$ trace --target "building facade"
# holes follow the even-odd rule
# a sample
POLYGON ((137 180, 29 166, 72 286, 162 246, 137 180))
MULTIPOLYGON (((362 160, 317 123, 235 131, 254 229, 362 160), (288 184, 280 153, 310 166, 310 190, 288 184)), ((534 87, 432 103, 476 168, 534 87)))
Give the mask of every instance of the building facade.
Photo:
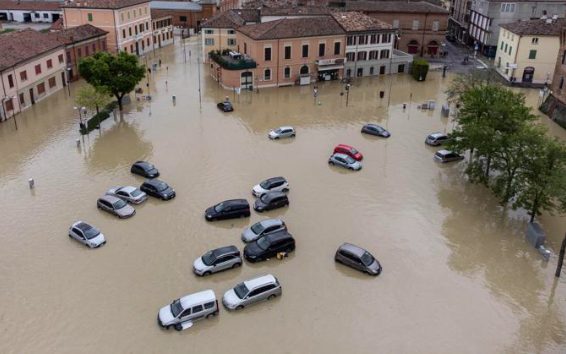
POLYGON ((0 120, 5 120, 26 109, 44 98, 66 86, 66 79, 65 70, 66 66, 64 45, 60 41, 45 34, 27 28, 27 30, 19 31, 0 35, 0 48, 9 52, 9 56, 0 56, 0 120))
POLYGON ((51 1, 24 1, 4 0, 0 0, 0 21, 11 21, 25 23, 50 23, 54 22, 60 18, 62 14, 59 2, 51 1))
POLYGON ((560 34, 562 26, 566 24, 563 18, 555 20, 550 19, 522 21, 502 25, 500 30, 495 63, 497 72, 510 83, 525 86, 542 86, 550 84, 554 75, 556 60, 560 47, 560 34))
POLYGON ((171 16, 157 17, 153 17, 153 9, 152 11, 152 15, 153 45, 153 49, 157 49, 174 43, 174 35, 173 31, 172 18, 171 16))
POLYGON ((141 55, 150 51, 153 49, 153 35, 151 25, 151 12, 148 0, 96 0, 98 1, 69 2, 62 6, 63 10, 63 20, 65 28, 75 27, 85 24, 91 24, 109 33, 107 38, 109 51, 115 53, 122 51, 132 54, 141 55))
POLYGON ((566 106, 566 41, 566 26, 563 26, 560 30, 560 47, 556 62, 554 74, 550 88, 552 96, 553 96, 565 106, 566 106))
POLYGON ((164 1, 151 1, 150 5, 153 17, 158 17, 171 16, 173 26, 185 29, 191 29, 193 33, 200 30, 202 22, 213 17, 217 10, 216 2, 202 0, 198 2, 164 1))

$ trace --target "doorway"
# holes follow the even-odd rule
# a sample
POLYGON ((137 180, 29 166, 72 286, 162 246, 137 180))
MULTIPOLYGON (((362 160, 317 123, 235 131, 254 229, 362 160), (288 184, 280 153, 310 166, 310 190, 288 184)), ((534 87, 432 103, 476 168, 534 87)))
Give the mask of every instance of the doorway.
POLYGON ((524 70, 522 78, 522 82, 528 83, 532 83, 533 82, 534 72, 535 71, 534 67, 526 67, 524 70))
POLYGON ((247 89, 252 90, 253 88, 253 73, 248 71, 241 73, 241 78, 240 87, 243 89, 247 89))
POLYGON ((31 89, 29 89, 30 98, 32 106, 34 103, 35 105, 35 101, 33 89, 32 87, 31 89))

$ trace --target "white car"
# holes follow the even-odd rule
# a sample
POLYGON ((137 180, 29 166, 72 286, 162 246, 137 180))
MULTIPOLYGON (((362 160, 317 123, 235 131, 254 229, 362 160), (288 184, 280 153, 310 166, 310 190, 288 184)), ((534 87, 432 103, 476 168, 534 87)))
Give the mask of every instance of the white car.
POLYGON ((217 315, 219 311, 215 294, 213 290, 207 290, 196 293, 190 294, 175 300, 170 304, 161 308, 158 313, 157 321, 160 326, 166 329, 173 327, 178 331, 192 327, 193 323, 198 320, 205 318, 209 318, 217 315))
POLYGON ((273 275, 269 274, 242 282, 226 292, 223 297, 223 305, 229 310, 237 310, 242 309, 246 306, 264 300, 270 300, 283 293, 280 283, 273 275))
POLYGON ((280 231, 286 231, 287 227, 284 221, 280 219, 265 219, 258 222, 243 231, 241 237, 242 241, 246 243, 252 242, 265 235, 273 233, 280 231))
POLYGON ((77 221, 70 227, 68 236, 82 243, 91 248, 98 248, 106 243, 105 237, 99 230, 85 222, 81 221, 77 221))
POLYGON ((295 137, 296 133, 293 127, 289 126, 283 126, 269 131, 268 137, 271 139, 277 139, 284 138, 295 137))
POLYGON ((328 163, 331 165, 335 165, 343 167, 351 170, 355 170, 357 171, 361 169, 362 168, 362 164, 358 161, 355 160, 351 157, 345 154, 337 153, 335 153, 329 158, 328 163))
POLYGON ((261 197, 264 194, 268 192, 274 191, 289 192, 289 184, 287 180, 283 177, 273 177, 265 180, 256 185, 252 189, 252 194, 257 197, 261 197))
POLYGON ((106 195, 114 196, 133 204, 140 204, 147 200, 148 198, 147 194, 143 192, 139 189, 135 187, 131 186, 124 186, 122 187, 114 187, 110 189, 106 192, 106 195))

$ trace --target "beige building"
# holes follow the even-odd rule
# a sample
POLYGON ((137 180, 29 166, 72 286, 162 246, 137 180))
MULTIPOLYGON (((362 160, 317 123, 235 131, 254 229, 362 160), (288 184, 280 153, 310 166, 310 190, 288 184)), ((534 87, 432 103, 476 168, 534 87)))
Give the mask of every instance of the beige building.
POLYGON ((558 54, 560 47, 560 32, 562 27, 566 23, 564 19, 539 19, 535 20, 522 21, 501 25, 495 62, 497 72, 510 83, 522 86, 541 86, 551 83, 554 73, 558 54))
POLYGON ((108 32, 108 50, 115 53, 121 51, 138 55, 143 54, 153 49, 153 35, 151 19, 150 4, 149 0, 109 0, 83 1, 77 0, 73 2, 68 2, 62 6, 63 10, 63 20, 65 28, 74 27, 85 24, 90 24, 108 32))

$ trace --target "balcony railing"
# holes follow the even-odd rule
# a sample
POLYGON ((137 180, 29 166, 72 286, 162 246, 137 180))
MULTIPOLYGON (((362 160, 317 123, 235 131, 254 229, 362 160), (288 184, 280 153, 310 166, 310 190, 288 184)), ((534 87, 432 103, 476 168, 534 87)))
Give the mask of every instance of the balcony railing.
POLYGON ((244 56, 240 59, 234 59, 228 55, 224 55, 216 51, 211 51, 209 54, 210 59, 214 61, 224 69, 229 70, 239 70, 252 69, 257 67, 257 63, 252 59, 244 56))

